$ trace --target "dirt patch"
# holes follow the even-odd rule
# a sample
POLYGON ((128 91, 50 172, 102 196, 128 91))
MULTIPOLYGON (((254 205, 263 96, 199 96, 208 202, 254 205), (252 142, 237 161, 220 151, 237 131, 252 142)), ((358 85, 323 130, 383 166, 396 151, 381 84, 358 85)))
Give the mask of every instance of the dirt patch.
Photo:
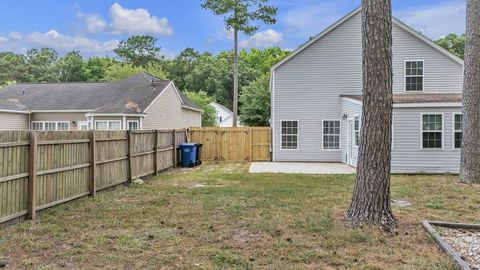
POLYGON ((232 239, 237 247, 243 248, 248 246, 261 240, 261 236, 258 235, 253 233, 248 230, 244 229, 236 229, 232 237, 232 239))

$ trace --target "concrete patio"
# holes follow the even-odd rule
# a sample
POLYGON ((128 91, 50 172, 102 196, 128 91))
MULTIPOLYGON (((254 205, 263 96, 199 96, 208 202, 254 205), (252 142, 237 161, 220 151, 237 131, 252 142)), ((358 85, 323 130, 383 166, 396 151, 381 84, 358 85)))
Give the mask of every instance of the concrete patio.
POLYGON ((252 162, 249 169, 249 173, 291 173, 314 174, 353 174, 357 171, 354 168, 342 163, 319 163, 297 162, 252 162))

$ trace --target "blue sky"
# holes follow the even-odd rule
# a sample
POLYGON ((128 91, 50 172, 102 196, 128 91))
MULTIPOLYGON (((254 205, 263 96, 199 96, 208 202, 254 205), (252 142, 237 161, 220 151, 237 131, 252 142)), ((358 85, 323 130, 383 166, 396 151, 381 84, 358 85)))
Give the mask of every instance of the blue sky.
MULTIPOLYGON (((156 37, 164 55, 172 57, 185 48, 190 47, 200 51, 210 51, 215 53, 221 50, 230 49, 232 45, 231 34, 225 30, 222 19, 200 8, 200 0, 119 0, 114 1, 100 0, 1 0, 0 5, 0 50, 5 51, 24 52, 33 47, 51 47, 62 53, 73 50, 80 50, 84 56, 99 55, 111 55, 118 41, 135 34, 148 34, 156 37)), ((360 0, 271 0, 271 4, 278 6, 277 25, 261 25, 258 33, 252 37, 241 36, 240 46, 244 48, 262 48, 270 46, 278 46, 288 49, 294 49, 360 4, 360 0)), ((452 32, 463 33, 465 28, 465 1, 447 0, 393 0, 393 11, 394 15, 417 30, 434 39, 452 32)))

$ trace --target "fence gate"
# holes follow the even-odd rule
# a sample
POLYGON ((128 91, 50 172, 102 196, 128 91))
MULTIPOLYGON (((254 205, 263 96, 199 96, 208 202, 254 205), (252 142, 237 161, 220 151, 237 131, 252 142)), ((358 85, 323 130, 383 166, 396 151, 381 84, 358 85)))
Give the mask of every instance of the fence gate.
POLYGON ((190 138, 190 142, 203 143, 202 156, 202 160, 207 161, 244 162, 255 161, 270 161, 270 155, 271 133, 269 127, 244 127, 230 128, 206 127, 204 128, 193 128, 189 130, 190 138))

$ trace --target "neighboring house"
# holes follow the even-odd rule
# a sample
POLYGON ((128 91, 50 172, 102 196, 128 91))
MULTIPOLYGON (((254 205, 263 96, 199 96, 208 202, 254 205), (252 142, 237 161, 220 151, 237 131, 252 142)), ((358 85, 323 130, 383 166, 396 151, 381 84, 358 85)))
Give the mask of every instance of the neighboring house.
MULTIPOLYGON (((359 8, 350 13, 293 52, 285 59, 272 67, 270 85, 272 101, 273 161, 295 161, 340 162, 356 167, 362 110, 362 56, 361 13, 359 8)), ((463 79, 463 61, 408 26, 394 18, 393 23, 393 90, 394 94, 393 123, 392 172, 405 173, 415 173, 419 172, 434 173, 448 172, 457 173, 459 169, 462 117, 461 110, 463 79)))
POLYGON ((65 130, 105 130, 168 129, 197 127, 201 126, 201 118, 202 110, 175 87, 172 81, 161 80, 146 73, 142 73, 123 80, 103 83, 56 83, 12 84, 0 90, 0 129, 65 130))
MULTIPOLYGON (((212 103, 208 104, 215 108, 216 112, 216 125, 220 127, 232 127, 233 125, 233 112, 224 106, 220 104, 215 102, 210 102, 212 103)), ((238 120, 237 122, 237 126, 240 126, 238 120)))

